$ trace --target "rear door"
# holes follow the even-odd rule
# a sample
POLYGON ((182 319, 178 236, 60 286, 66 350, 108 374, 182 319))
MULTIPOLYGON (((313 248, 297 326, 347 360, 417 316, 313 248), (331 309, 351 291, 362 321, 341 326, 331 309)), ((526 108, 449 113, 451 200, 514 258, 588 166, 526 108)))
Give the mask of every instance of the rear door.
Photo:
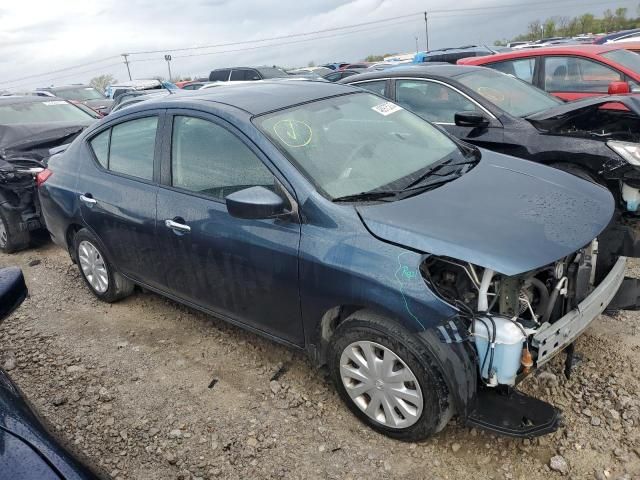
POLYGON ((127 117, 123 121, 101 130, 87 139, 88 154, 93 157, 81 164, 77 187, 80 197, 81 213, 84 221, 102 243, 107 254, 118 270, 135 280, 157 286, 159 280, 155 249, 155 231, 157 184, 159 176, 159 154, 161 146, 161 139, 158 133, 163 119, 162 111, 146 111, 127 117))
POLYGON ((301 226, 296 218, 248 220, 231 217, 226 210, 225 197, 231 193, 252 186, 262 186, 273 190, 292 201, 282 186, 284 179, 275 175, 272 165, 247 138, 231 125, 216 117, 189 111, 178 111, 169 116, 164 136, 171 140, 163 154, 163 183, 158 192, 158 226, 157 237, 167 292, 181 299, 299 345, 304 343, 298 289, 298 250, 301 226))

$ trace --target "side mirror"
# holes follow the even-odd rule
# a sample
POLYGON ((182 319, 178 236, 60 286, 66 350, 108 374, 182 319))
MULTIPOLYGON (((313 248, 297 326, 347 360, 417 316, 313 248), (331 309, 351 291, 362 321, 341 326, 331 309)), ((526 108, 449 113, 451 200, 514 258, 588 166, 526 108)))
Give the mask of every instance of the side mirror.
POLYGON ((483 114, 475 111, 464 111, 455 113, 454 118, 455 125, 461 127, 471 127, 475 128, 480 127, 487 127, 490 123, 489 119, 484 116, 483 114))
POLYGON ((628 82, 620 81, 614 81, 609 84, 608 89, 608 95, 615 95, 626 94, 631 93, 631 89, 628 82))
POLYGON ((14 310, 23 302, 26 297, 28 292, 22 272, 19 267, 10 267, 0 269, 0 323, 14 310))
POLYGON ((275 217, 285 213, 285 202, 281 197, 272 191, 260 186, 255 186, 235 192, 225 197, 227 209, 230 215, 237 218, 250 219, 265 219, 275 217))

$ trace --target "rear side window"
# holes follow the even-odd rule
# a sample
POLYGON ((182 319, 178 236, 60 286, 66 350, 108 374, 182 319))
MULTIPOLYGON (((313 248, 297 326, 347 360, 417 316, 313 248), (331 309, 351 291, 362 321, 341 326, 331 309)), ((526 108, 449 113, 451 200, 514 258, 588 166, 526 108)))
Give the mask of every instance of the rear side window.
POLYGON ((121 123, 101 133, 89 141, 91 147, 99 163, 104 167, 112 171, 147 180, 153 180, 154 153, 158 118, 156 117, 146 117, 121 123))
POLYGON ((487 66, 493 69, 518 78, 531 84, 533 83, 533 79, 535 64, 535 58, 525 58, 523 59, 511 60, 492 64, 487 66))
POLYGON ((109 145, 111 129, 108 129, 95 137, 90 141, 91 147, 98 161, 104 168, 108 168, 108 163, 109 145))
POLYGON ((358 83, 354 84, 359 87, 370 91, 379 95, 384 96, 385 92, 386 80, 382 80, 378 81, 373 81, 358 83))
POLYGON ((253 186, 261 186, 274 190, 275 178, 258 157, 236 136, 221 126, 202 119, 184 116, 175 116, 173 128, 171 161, 172 171, 172 185, 181 188, 208 196, 221 201, 228 195, 236 191, 253 186))
POLYGON ((220 70, 215 70, 210 73, 209 80, 212 81, 228 81, 229 77, 230 71, 229 69, 222 69, 220 70))

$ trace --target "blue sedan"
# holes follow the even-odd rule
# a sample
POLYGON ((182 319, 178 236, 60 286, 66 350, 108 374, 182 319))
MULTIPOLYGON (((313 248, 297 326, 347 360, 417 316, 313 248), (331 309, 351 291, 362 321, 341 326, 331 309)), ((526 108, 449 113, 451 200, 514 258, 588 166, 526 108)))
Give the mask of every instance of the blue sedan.
POLYGON ((608 190, 561 171, 472 147, 455 139, 414 114, 377 95, 348 86, 313 82, 255 82, 138 103, 104 119, 81 134, 64 153, 54 156, 37 180, 46 225, 54 241, 69 251, 89 289, 100 299, 112 303, 132 293, 136 284, 306 352, 317 366, 326 365, 340 395, 356 417, 392 438, 415 441, 441 430, 454 413, 467 423, 509 435, 531 436, 553 431, 558 425, 558 409, 517 391, 516 383, 568 346, 607 305, 622 283, 625 259, 621 258, 599 284, 594 283, 596 237, 608 226, 615 206, 608 190))

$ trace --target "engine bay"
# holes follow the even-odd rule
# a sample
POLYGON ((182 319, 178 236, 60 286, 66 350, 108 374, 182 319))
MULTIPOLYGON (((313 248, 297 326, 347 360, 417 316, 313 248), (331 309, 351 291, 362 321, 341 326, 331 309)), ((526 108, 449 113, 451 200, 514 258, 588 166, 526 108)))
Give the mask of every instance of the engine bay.
POLYGON ((459 310, 461 318, 477 351, 480 374, 485 386, 514 385, 528 374, 536 364, 539 354, 534 337, 537 332, 549 327, 574 308, 595 289, 598 241, 594 240, 591 244, 564 258, 544 267, 517 276, 505 276, 488 269, 444 257, 429 257, 422 264, 421 271, 425 282, 445 301, 459 310))
POLYGON ((550 129, 549 133, 585 138, 604 140, 616 140, 640 143, 640 118, 636 115, 632 113, 619 110, 600 108, 586 110, 567 116, 566 121, 560 122, 550 129))

